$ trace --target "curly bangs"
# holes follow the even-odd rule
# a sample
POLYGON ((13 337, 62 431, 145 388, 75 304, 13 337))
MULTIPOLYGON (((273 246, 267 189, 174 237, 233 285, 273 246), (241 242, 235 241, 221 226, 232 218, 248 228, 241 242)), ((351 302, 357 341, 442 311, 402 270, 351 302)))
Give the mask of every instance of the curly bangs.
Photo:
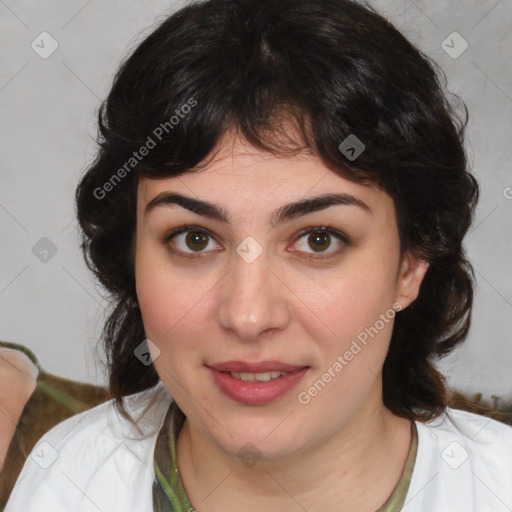
POLYGON ((76 191, 76 205, 86 263, 110 295, 113 304, 102 334, 108 359, 110 393, 123 410, 123 397, 150 388, 159 381, 153 366, 144 366, 134 355, 135 348, 146 338, 136 295, 133 246, 136 223, 136 193, 140 177, 171 177, 202 168, 215 151, 223 135, 232 130, 254 147, 280 157, 309 151, 342 177, 361 184, 375 184, 394 199, 402 253, 408 251, 430 263, 416 300, 396 315, 389 351, 383 367, 383 398, 385 406, 398 416, 425 422, 442 414, 449 400, 444 376, 435 368, 435 361, 449 353, 466 338, 470 324, 474 282, 473 271, 461 243, 472 221, 478 196, 478 184, 468 170, 463 137, 468 115, 463 103, 464 116, 461 120, 445 96, 446 79, 441 70, 373 9, 349 0, 209 0, 192 3, 166 18, 125 60, 116 74, 111 91, 99 111, 98 154, 83 176, 76 191), (338 147, 350 135, 355 135, 366 147, 356 160, 350 161, 338 147))

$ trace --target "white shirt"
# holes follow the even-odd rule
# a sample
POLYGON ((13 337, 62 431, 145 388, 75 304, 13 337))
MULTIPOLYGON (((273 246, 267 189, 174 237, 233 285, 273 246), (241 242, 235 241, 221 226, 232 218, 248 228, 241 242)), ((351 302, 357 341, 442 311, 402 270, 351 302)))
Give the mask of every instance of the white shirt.
MULTIPOLYGON (((57 425, 42 437, 29 456, 23 468, 4 512, 152 512, 153 455, 156 438, 172 399, 160 382, 156 387, 126 399, 127 408, 136 419, 150 398, 155 397, 155 402, 140 422, 141 432, 137 432, 129 421, 121 417, 110 401, 75 416, 57 425)), ((512 426, 475 414, 449 408, 440 418, 428 424, 416 422, 418 434, 418 450, 411 482, 402 512, 512 512, 512 426)))

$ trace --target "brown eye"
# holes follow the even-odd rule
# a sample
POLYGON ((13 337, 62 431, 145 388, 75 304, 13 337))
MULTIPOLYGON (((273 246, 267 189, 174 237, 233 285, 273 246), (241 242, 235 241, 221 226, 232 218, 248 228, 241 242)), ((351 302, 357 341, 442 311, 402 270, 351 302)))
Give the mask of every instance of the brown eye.
POLYGON ((204 249, 207 245, 208 241, 208 235, 198 231, 189 231, 186 235, 185 240, 185 244, 190 248, 194 250, 200 250, 204 249))
POLYGON ((316 251, 323 251, 327 249, 330 245, 330 241, 331 235, 327 233, 321 232, 315 232, 317 233, 310 234, 308 238, 308 243, 309 247, 316 251))
POLYGON ((304 231, 298 238, 294 245, 298 246, 298 251, 313 254, 312 258, 319 257, 328 257, 338 254, 345 246, 349 245, 349 238, 342 233, 328 227, 322 226, 304 231), (332 247, 336 249, 328 251, 332 247), (314 256, 314 254, 318 254, 320 256, 314 256))
POLYGON ((205 230, 191 226, 183 226, 166 235, 162 243, 171 246, 171 250, 176 253, 180 253, 184 255, 200 255, 209 251, 206 250, 210 244, 212 250, 220 247, 214 241, 211 235, 205 230))

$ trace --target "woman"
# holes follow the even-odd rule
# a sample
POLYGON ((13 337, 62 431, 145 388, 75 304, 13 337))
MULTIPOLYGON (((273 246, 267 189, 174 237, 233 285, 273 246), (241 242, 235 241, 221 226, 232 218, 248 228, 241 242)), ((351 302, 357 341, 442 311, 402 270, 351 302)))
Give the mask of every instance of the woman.
POLYGON ((468 333, 473 295, 472 271, 461 242, 471 223, 479 189, 468 169, 463 144, 464 122, 459 120, 445 96, 434 65, 378 14, 349 0, 211 0, 187 6, 164 21, 123 63, 99 116, 99 153, 77 188, 77 207, 87 264, 112 296, 114 306, 103 333, 110 362, 110 393, 116 399, 61 423, 42 439, 25 465, 6 510, 188 511, 213 512, 228 510, 388 511, 508 510, 512 505, 512 429, 495 421, 447 408, 449 393, 433 362, 458 346, 468 333))

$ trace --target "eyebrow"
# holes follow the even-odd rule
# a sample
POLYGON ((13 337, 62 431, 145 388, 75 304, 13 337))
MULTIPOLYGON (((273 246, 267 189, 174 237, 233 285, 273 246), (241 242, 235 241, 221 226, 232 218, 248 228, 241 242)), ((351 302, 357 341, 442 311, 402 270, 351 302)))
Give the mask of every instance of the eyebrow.
MULTIPOLYGON (((331 206, 338 205, 346 205, 358 207, 367 213, 372 214, 372 209, 362 200, 352 195, 344 193, 328 193, 317 196, 304 199, 291 203, 282 206, 273 212, 271 216, 271 223, 273 227, 301 216, 325 209, 331 206)), ((175 204, 187 209, 199 215, 208 217, 217 220, 226 224, 230 224, 230 215, 223 207, 206 201, 200 200, 169 191, 164 191, 157 195, 146 205, 144 213, 145 215, 156 208, 156 207, 175 204)))

